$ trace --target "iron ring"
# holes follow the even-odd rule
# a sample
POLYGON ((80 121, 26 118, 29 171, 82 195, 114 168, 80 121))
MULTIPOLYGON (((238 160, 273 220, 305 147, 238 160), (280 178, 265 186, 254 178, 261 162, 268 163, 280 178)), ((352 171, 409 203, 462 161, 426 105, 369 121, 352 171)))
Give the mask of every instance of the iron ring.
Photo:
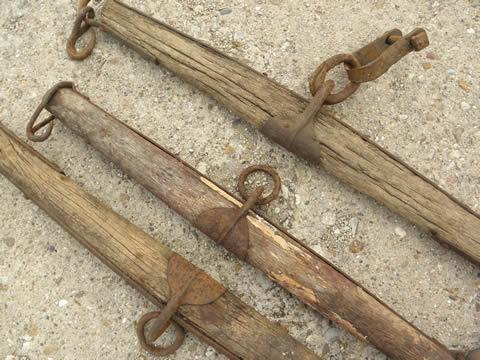
POLYGON ((253 173, 258 172, 262 172, 272 177, 274 182, 274 186, 272 192, 267 196, 262 196, 257 200, 257 204, 262 205, 269 203, 278 197, 281 189, 281 181, 279 176, 275 169, 269 166, 263 165, 253 165, 243 170, 239 177, 238 182, 238 190, 240 194, 245 200, 249 198, 249 194, 246 188, 245 184, 247 177, 253 173))

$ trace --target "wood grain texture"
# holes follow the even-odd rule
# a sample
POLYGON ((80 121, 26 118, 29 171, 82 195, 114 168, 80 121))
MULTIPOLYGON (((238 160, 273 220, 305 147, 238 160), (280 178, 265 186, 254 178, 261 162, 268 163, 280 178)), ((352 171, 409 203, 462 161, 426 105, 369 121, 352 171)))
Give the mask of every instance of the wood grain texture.
MULTIPOLYGON (((5 176, 60 225, 102 261, 159 305, 167 300, 169 290, 166 278, 168 260, 173 252, 89 194, 47 162, 30 147, 22 142, 0 124, 0 172, 5 176)), ((188 329, 231 358, 238 359, 320 359, 311 351, 291 337, 285 329, 271 322, 227 291, 225 294, 211 304, 200 306, 185 305, 180 307, 176 320, 188 329)))
MULTIPOLYGON (((480 216, 410 167, 341 121, 326 113, 319 114, 314 123, 314 136, 320 155, 315 162, 327 171, 359 191, 369 195, 389 208, 434 234, 435 238, 467 256, 476 263, 480 263, 480 216)), ((256 71, 198 41, 115 0, 107 0, 102 9, 100 20, 105 30, 118 37, 148 58, 165 67, 206 92, 259 129, 274 116, 283 115, 295 116, 304 110, 308 101, 256 71)))
MULTIPOLYGON (((303 301, 356 336, 373 344, 393 359, 408 359, 453 360, 452 355, 445 347, 427 336, 325 260, 288 234, 278 229, 267 220, 252 212, 247 218, 249 224, 250 246, 247 261, 303 301)), ((170 207, 192 223, 205 211, 216 207, 235 208, 242 204, 235 197, 169 153, 160 146, 107 113, 80 94, 70 89, 63 89, 56 94, 47 108, 50 112, 130 176, 162 200, 170 207)))

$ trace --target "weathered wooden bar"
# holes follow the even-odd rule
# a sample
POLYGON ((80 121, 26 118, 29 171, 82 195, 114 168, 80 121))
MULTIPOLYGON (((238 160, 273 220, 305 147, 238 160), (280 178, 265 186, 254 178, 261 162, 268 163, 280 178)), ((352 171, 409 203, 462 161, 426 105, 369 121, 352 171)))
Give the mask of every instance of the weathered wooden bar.
MULTIPOLYGON (((263 272, 273 280, 319 312, 356 336, 371 343, 393 359, 415 360, 420 359, 440 360, 455 359, 448 349, 419 330, 358 284, 290 235, 280 230, 264 218, 252 212, 247 217, 249 230, 250 244, 246 261, 263 272)), ((238 208, 241 204, 237 198, 172 155, 160 146, 104 111, 78 92, 70 89, 62 89, 52 98, 47 108, 53 115, 122 169, 131 177, 162 200, 179 214, 194 224, 200 215, 211 208, 238 208)))
MULTIPOLYGON (((338 119, 325 112, 318 115, 314 124, 314 140, 317 144, 318 159, 314 162, 330 173, 359 191, 369 195, 389 208, 429 231, 438 239, 480 264, 480 216, 400 160, 338 119)), ((148 58, 165 67, 206 92, 260 130, 274 116, 297 115, 307 107, 307 100, 245 65, 178 31, 131 8, 117 0, 106 0, 98 20, 104 30, 116 36, 148 58)))
MULTIPOLYGON (((160 307, 169 298, 169 286, 167 282, 167 271, 169 260, 176 254, 87 193, 34 150, 11 133, 0 122, 0 173, 6 177, 68 232, 108 266, 160 307)), ((180 307, 174 320, 193 333, 232 359, 320 359, 314 353, 291 337, 285 329, 271 322, 241 301, 227 290, 221 297, 209 304, 200 306, 184 305, 180 307)))

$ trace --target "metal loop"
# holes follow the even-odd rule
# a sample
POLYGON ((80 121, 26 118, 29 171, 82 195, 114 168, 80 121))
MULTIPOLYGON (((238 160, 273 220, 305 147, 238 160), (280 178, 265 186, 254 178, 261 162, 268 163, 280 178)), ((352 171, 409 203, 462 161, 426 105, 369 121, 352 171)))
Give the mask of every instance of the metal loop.
MULTIPOLYGON (((71 34, 67 42, 66 50, 69 57, 74 60, 83 60, 89 56, 92 52, 95 46, 96 42, 96 33, 92 30, 89 41, 85 47, 81 50, 77 50, 76 43, 80 37, 88 31, 90 27, 95 25, 95 21, 92 21, 95 16, 94 8, 87 6, 86 7, 79 9, 76 19, 75 19, 71 34)), ((81 1, 80 5, 84 4, 81 1)))
POLYGON ((48 105, 50 101, 59 89, 64 88, 70 88, 74 89, 74 85, 73 82, 66 81, 58 83, 47 92, 42 99, 41 103, 38 106, 34 112, 27 125, 26 130, 27 138, 32 141, 37 142, 41 142, 46 140, 50 136, 53 129, 53 121, 56 117, 53 115, 51 115, 46 119, 35 125, 35 123, 43 109, 48 105), (46 130, 40 135, 35 134, 40 130, 47 126, 46 130))
POLYGON ((148 343, 146 339, 145 332, 145 328, 148 322, 161 315, 160 310, 155 312, 150 312, 144 315, 138 320, 136 328, 137 336, 141 347, 148 352, 154 355, 159 356, 166 356, 175 353, 178 348, 184 343, 185 333, 182 327, 172 320, 170 320, 167 327, 163 330, 162 334, 167 330, 170 325, 175 326, 175 339, 173 343, 165 347, 156 346, 152 343, 148 343))
MULTIPOLYGON (((342 63, 351 68, 355 68, 361 65, 357 58, 351 54, 338 54, 326 60, 315 70, 310 78, 309 84, 310 90, 313 96, 319 90, 321 85, 325 82, 327 73, 329 71, 338 65, 342 63)), ((329 95, 325 100, 324 104, 327 105, 337 104, 343 101, 351 95, 359 88, 360 84, 354 83, 350 81, 341 91, 329 95)))
POLYGON ((249 194, 246 188, 246 184, 245 184, 247 177, 253 173, 257 172, 261 172, 265 173, 269 175, 273 178, 274 183, 274 187, 272 191, 268 196, 260 197, 257 199, 256 204, 263 205, 269 203, 278 197, 281 187, 281 181, 279 176, 277 172, 272 167, 264 165, 255 165, 249 167, 242 171, 239 177, 238 182, 238 190, 240 194, 245 200, 249 198, 249 194))

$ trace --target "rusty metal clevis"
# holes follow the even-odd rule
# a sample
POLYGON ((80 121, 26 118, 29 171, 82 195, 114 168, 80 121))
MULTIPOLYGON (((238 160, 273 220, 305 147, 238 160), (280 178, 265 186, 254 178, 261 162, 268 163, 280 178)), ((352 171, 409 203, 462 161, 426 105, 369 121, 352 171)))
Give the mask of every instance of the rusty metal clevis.
POLYGON ((313 96, 303 113, 292 115, 281 115, 273 117, 265 123, 261 131, 266 135, 286 148, 302 157, 315 162, 320 158, 318 143, 312 136, 313 120, 323 106, 337 104, 345 100, 357 90, 362 83, 373 81, 388 71, 390 67, 412 51, 420 51, 430 44, 425 30, 418 28, 403 37, 401 30, 395 29, 387 32, 372 42, 352 54, 338 54, 324 61, 311 75, 309 83, 310 91, 313 96), (347 85, 338 92, 333 93, 335 85, 334 81, 326 79, 328 72, 338 65, 344 63, 349 80, 347 85))

